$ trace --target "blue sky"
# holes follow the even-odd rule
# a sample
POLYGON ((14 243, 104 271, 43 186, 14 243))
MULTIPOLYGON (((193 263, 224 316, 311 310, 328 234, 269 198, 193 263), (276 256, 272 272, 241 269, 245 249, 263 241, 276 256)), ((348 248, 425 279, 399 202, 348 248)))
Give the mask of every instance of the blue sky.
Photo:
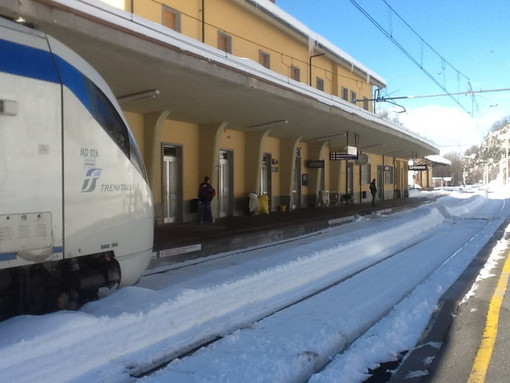
MULTIPOLYGON (((388 7, 383 0, 354 0, 405 48, 429 73, 440 84, 450 92, 463 92, 468 90, 468 77, 474 91, 510 88, 510 1, 506 0, 385 0, 419 36, 415 35, 388 7), (433 52, 427 45, 431 46, 440 56, 433 52)), ((348 0, 275 0, 277 5, 385 79, 389 96, 400 96, 441 94, 446 93, 437 85, 348 0)), ((398 114, 399 119, 405 126, 434 141, 439 145, 443 154, 452 151, 461 152, 471 145, 480 143, 494 122, 510 114, 510 91, 477 94, 473 104, 471 96, 455 96, 458 103, 447 96, 421 98, 395 101, 405 107, 406 112, 398 114)), ((392 110, 391 104, 381 103, 378 107, 392 110)), ((398 116, 393 111, 390 116, 398 116)))

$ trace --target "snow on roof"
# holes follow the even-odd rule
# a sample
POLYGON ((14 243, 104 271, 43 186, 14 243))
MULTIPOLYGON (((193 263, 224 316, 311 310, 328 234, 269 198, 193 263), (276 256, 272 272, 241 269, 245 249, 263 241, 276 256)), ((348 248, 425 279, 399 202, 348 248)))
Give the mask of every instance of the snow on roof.
MULTIPOLYGON (((188 52, 195 55, 203 57, 213 62, 218 62, 252 75, 261 76, 275 84, 295 91, 300 94, 313 98, 317 101, 333 107, 340 108, 367 121, 371 121, 394 131, 398 131, 410 137, 421 141, 435 147, 435 143, 415 132, 387 120, 366 110, 359 106, 335 96, 318 90, 304 83, 298 82, 262 66, 253 60, 232 55, 161 25, 126 11, 115 8, 99 0, 52 0, 52 2, 63 5, 69 10, 74 10, 88 15, 154 40, 177 47, 183 52, 188 52)), ((339 57, 351 59, 353 64, 357 64, 360 68, 364 68, 371 77, 375 75, 338 48, 310 30, 305 26, 267 0, 243 0, 255 2, 265 9, 269 9, 296 26, 307 32, 309 36, 322 44, 328 45, 338 53, 339 57)))
POLYGON ((428 155, 430 156, 425 156, 425 159, 434 163, 442 165, 451 165, 451 161, 439 155, 428 155))
POLYGON ((367 74, 367 82, 369 81, 369 77, 386 85, 386 80, 359 62, 325 38, 313 31, 303 23, 287 13, 270 1, 266 0, 243 0, 246 2, 264 11, 281 22, 289 26, 308 37, 310 46, 321 46, 338 57, 339 58, 348 62, 353 66, 367 74))

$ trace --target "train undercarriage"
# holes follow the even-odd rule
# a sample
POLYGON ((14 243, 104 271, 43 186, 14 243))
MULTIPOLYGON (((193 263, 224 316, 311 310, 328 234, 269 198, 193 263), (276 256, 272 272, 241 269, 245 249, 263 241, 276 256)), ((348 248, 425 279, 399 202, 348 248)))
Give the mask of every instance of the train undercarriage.
POLYGON ((104 287, 115 288, 120 283, 121 273, 119 264, 111 252, 53 262, 42 263, 26 266, 0 270, 0 321, 13 316, 24 314, 38 315, 65 309, 71 310, 79 308, 83 304, 97 299, 99 289, 104 287))

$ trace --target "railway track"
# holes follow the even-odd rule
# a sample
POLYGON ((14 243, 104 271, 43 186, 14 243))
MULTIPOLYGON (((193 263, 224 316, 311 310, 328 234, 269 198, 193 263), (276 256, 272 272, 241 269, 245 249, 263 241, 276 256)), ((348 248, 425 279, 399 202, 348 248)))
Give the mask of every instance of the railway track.
MULTIPOLYGON (((329 371, 332 358, 340 353, 340 359, 356 348, 362 334, 368 334, 393 315, 392 308, 403 305, 414 295, 415 287, 425 285, 441 270, 474 257, 481 242, 486 243, 506 217, 495 210, 497 203, 492 202, 476 213, 461 217, 450 210, 428 207, 397 215, 363 220, 316 235, 260 249, 256 249, 161 273, 146 275, 136 287, 127 288, 88 305, 76 313, 61 313, 39 318, 23 318, 15 336, 5 336, 0 353, 0 375, 11 381, 28 382, 50 375, 53 381, 98 382, 193 382, 258 381, 301 382, 329 371), (73 355, 84 355, 79 364, 73 355), (58 365, 47 362, 58 357, 58 365), (49 320, 52 324, 51 329, 44 326, 49 320)), ((428 291, 445 291, 445 285, 428 287, 428 291)), ((370 363, 386 362, 387 353, 370 363)), ((430 299, 432 312, 440 296, 430 299)), ((10 327, 7 322, 2 330, 6 335, 10 327)), ((457 265, 460 271, 467 265, 457 265)))
MULTIPOLYGON (((165 357, 156 365, 147 368, 131 366, 129 367, 130 375, 135 378, 141 378, 151 375, 165 367, 174 360, 178 358, 185 358, 190 356, 198 350, 219 341, 234 332, 247 327, 246 324, 232 329, 232 332, 223 336, 216 336, 212 335, 193 345, 188 349, 184 349, 170 356, 165 357)), ((349 275, 331 283, 315 291, 305 295, 294 301, 289 302, 257 319, 258 322, 280 312, 287 310, 331 289, 350 279, 383 262, 390 258, 395 256, 404 251, 408 250, 427 239, 431 239, 431 234, 424 239, 416 242, 407 246, 402 250, 393 253, 384 258, 349 275)), ((368 324, 367 328, 384 316, 392 309, 390 307, 377 318, 372 323, 368 324)))
MULTIPOLYGON (((394 263, 399 258, 404 259, 413 253, 419 252, 418 248, 437 242, 438 231, 434 231, 387 255, 383 258, 348 275, 331 282, 319 289, 304 295, 273 310, 264 314, 248 325, 244 324, 231 329, 230 333, 219 336, 212 336, 188 349, 183 349, 181 353, 170 355, 158 361, 158 363, 147 368, 142 365, 130 365, 130 375, 134 380, 142 378, 151 382, 150 377, 157 375, 178 359, 176 366, 170 366, 170 370, 179 371, 180 361, 192 360, 199 349, 203 355, 204 350, 215 349, 224 349, 229 337, 236 333, 235 337, 242 337, 244 333, 250 333, 262 323, 279 316, 288 317, 291 311, 324 294, 336 295, 335 290, 342 290, 341 286, 357 279, 363 279, 366 273, 378 274, 377 269, 385 269, 384 264, 394 263)), ((355 331, 348 334, 342 334, 335 343, 329 346, 328 352, 324 354, 309 350, 304 351, 304 357, 309 359, 306 367, 288 382, 305 382, 314 374, 326 368, 334 357, 348 348, 355 340, 383 318, 397 305, 410 296, 415 288, 426 281, 430 276, 447 267, 452 261, 456 260, 471 243, 493 223, 482 219, 472 221, 477 223, 477 228, 471 236, 462 240, 455 248, 449 249, 448 255, 444 255, 418 279, 401 290, 398 299, 393 300, 362 324, 356 327, 355 331)), ((179 375, 179 372, 171 372, 169 376, 179 375)), ((213 351, 209 358, 217 357, 213 351)), ((167 381, 175 381, 171 379, 167 381)))

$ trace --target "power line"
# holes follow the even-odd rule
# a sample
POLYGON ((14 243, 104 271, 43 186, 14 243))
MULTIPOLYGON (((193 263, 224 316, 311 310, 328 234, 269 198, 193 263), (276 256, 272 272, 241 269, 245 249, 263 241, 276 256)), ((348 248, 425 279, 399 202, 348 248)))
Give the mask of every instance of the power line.
MULTIPOLYGON (((460 76, 464 77, 467 81, 468 88, 468 92, 472 90, 471 82, 469 77, 464 74, 458 69, 449 62, 438 52, 419 34, 415 30, 410 24, 406 22, 386 0, 381 0, 405 25, 418 37, 423 44, 424 44, 441 59, 441 63, 443 71, 443 76, 446 68, 446 64, 451 68, 457 73, 457 81, 460 82, 460 76)), ((475 105, 478 112, 479 108, 475 97, 472 93, 472 105, 471 107, 473 112, 475 105)), ((461 94, 466 94, 463 92, 459 92, 455 93, 451 93, 452 95, 461 94)), ((475 93, 480 93, 479 91, 475 93)))
POLYGON ((510 92, 510 88, 499 88, 501 89, 479 90, 476 91, 470 90, 462 92, 446 93, 435 94, 423 95, 416 95, 418 96, 412 95, 407 96, 387 97, 377 97, 373 99, 363 100, 364 101, 373 101, 384 102, 392 100, 407 99, 427 98, 436 97, 447 96, 460 95, 464 95, 468 96, 469 95, 473 96, 476 94, 482 93, 503 92, 510 92))
MULTIPOLYGON (((348 0, 366 17, 395 45, 416 65, 438 86, 444 91, 446 95, 450 97, 465 111, 469 114, 471 114, 454 96, 453 98, 454 93, 448 91, 445 86, 441 85, 430 72, 426 70, 422 64, 406 49, 394 38, 392 32, 389 32, 362 7, 354 0, 348 0)), ((469 87, 468 92, 464 92, 460 94, 468 93, 472 93, 469 78, 461 73, 461 72, 454 67, 434 49, 397 13, 394 10, 385 0, 382 0, 393 13, 415 34, 419 37, 422 42, 434 52, 437 56, 441 58, 442 65, 447 64, 456 71, 458 75, 462 75, 467 79, 469 87)), ((410 97, 402 97, 406 99, 410 97)))
POLYGON ((453 69, 454 69, 457 74, 462 76, 468 81, 470 81, 469 77, 465 75, 459 70, 456 68, 449 62, 438 52, 436 50, 415 31, 413 27, 404 20, 386 0, 380 0, 385 3, 388 8, 413 32, 420 40, 423 43, 432 51, 439 57, 441 58, 441 63, 443 67, 444 70, 445 68, 445 64, 446 64, 453 69))

